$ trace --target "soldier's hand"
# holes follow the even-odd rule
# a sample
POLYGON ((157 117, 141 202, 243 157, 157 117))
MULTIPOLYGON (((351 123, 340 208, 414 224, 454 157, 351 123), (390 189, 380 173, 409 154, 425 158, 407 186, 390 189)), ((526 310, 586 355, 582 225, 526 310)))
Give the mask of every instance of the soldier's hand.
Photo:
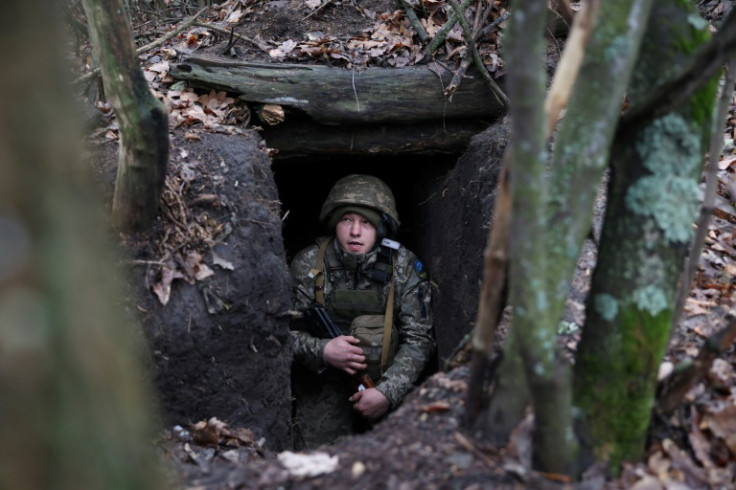
POLYGON ((353 403, 353 409, 369 420, 375 420, 379 418, 387 412, 390 406, 390 402, 385 395, 375 388, 370 388, 357 392, 348 399, 353 403))
POLYGON ((365 363, 365 357, 362 350, 358 345, 361 342, 357 338, 350 336, 339 336, 329 341, 325 347, 323 356, 326 363, 333 367, 344 371, 351 375, 368 367, 365 363))

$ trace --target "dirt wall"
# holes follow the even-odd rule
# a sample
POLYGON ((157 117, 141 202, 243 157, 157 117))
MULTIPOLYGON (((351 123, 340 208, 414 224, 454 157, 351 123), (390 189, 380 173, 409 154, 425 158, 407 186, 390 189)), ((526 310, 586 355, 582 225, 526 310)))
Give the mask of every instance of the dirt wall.
POLYGON ((460 157, 455 167, 447 175, 430 202, 429 236, 432 275, 440 290, 435 298, 435 329, 440 367, 475 323, 483 269, 483 253, 489 233, 496 193, 496 184, 509 134, 507 124, 502 119, 473 138, 465 153, 460 157))
POLYGON ((265 438, 268 447, 278 450, 291 447, 290 420, 290 380, 291 348, 287 322, 283 313, 290 308, 290 282, 282 244, 278 197, 268 158, 258 136, 208 134, 197 140, 172 139, 170 174, 175 179, 166 187, 160 225, 151 239, 130 248, 135 261, 132 282, 137 300, 135 307, 146 331, 153 356, 155 382, 159 390, 164 422, 169 426, 216 417, 231 425, 250 428, 258 439, 265 438), (173 275, 168 300, 164 306, 160 297, 166 293, 165 278, 173 275))

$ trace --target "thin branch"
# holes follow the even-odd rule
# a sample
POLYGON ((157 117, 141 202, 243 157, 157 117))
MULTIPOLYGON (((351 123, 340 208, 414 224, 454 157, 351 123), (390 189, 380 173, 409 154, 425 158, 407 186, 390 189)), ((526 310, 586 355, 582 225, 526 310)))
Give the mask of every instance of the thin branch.
POLYGON ((321 5, 304 17, 302 20, 306 20, 310 18, 320 12, 331 3, 332 3, 332 0, 325 0, 320 4, 321 5))
POLYGON ((457 9, 444 25, 437 33, 425 50, 425 55, 431 56, 446 39, 450 31, 459 20, 459 17, 464 17, 464 13, 473 0, 464 0, 460 6, 460 11, 463 13, 459 15, 457 9))
MULTIPOLYGON (((197 18, 206 11, 209 7, 204 7, 184 23, 175 29, 149 44, 141 47, 136 50, 136 54, 138 55, 155 48, 161 45, 196 23, 197 18)), ((79 85, 100 75, 100 69, 97 68, 78 78, 74 81, 74 85, 79 85)))
POLYGON ((713 125, 708 159, 705 170, 705 188, 703 201, 697 226, 696 234, 692 242, 690 250, 682 271, 678 293, 671 321, 672 329, 678 324, 696 272, 701 250, 708 232, 710 220, 716 199, 718 178, 717 174, 719 158, 723 144, 722 126, 727 116, 736 80, 736 57, 732 57, 726 64, 725 78, 713 125))
POLYGON ((464 10, 461 10, 461 6, 454 0, 448 0, 448 2, 454 10, 457 16, 463 31, 466 42, 471 53, 475 64, 481 75, 489 86, 497 101, 505 108, 509 108, 509 99, 492 78, 482 61, 476 47, 472 30, 467 20, 464 15, 464 10))
POLYGON ((485 376, 496 330, 504 307, 504 291, 508 262, 508 244, 511 208, 511 195, 508 176, 511 159, 507 151, 498 180, 498 192, 494 206, 494 217, 487 244, 484 253, 484 266, 482 288, 479 300, 477 317, 472 340, 472 356, 466 402, 466 422, 471 426, 476 422, 481 412, 485 376))
MULTIPOLYGON (((567 40, 562 58, 555 73, 554 78, 545 102, 545 111, 547 115, 547 134, 550 135, 557 123, 559 115, 567 104, 586 52, 586 47, 592 33, 600 4, 600 0, 588 0, 583 6, 581 11, 574 19, 568 40, 567 40)), ((562 0, 558 4, 566 5, 562 0)))
MULTIPOLYGON (((210 23, 202 22, 198 21, 193 23, 194 26, 208 29, 222 34, 231 35, 231 30, 226 29, 215 25, 210 23)), ((255 46, 264 51, 268 51, 268 48, 261 43, 251 38, 236 33, 232 33, 233 37, 242 41, 247 42, 255 46)))
POLYGON ((511 13, 511 11, 506 11, 497 18, 487 26, 481 30, 479 34, 475 38, 476 40, 485 36, 489 35, 495 27, 507 20, 511 13))
MULTIPOLYGON (((448 96, 448 100, 452 101, 452 96, 459 86, 470 64, 470 61, 467 57, 467 49, 461 55, 461 61, 457 70, 456 70, 450 83, 446 88, 444 94, 448 96)), ((473 29, 473 41, 476 42, 480 37, 485 19, 489 18, 494 5, 493 3, 489 3, 484 11, 481 13, 479 0, 479 8, 478 8, 473 29)))
POLYGON ((470 64, 470 60, 463 53, 461 64, 455 72, 451 81, 445 89, 444 93, 448 98, 449 101, 452 101, 452 96, 455 92, 459 86, 461 81, 465 74, 470 64))
POLYGON ((406 0, 400 0, 404 8, 407 18, 416 32, 422 42, 424 42, 428 39, 429 35, 428 34, 422 25, 410 3, 406 0))

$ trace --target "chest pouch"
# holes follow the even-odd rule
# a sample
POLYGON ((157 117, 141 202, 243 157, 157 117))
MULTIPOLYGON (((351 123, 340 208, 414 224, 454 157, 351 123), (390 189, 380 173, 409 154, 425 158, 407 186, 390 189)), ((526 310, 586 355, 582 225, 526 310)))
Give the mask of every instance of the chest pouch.
POLYGON ((385 310, 383 298, 377 291, 372 290, 335 289, 331 302, 332 308, 336 315, 342 320, 349 324, 354 318, 363 315, 370 315, 383 314, 385 310))
POLYGON ((386 366, 390 365, 394 358, 398 349, 398 332, 394 325, 390 325, 388 347, 386 358, 382 363, 383 352, 385 337, 385 315, 363 315, 355 318, 351 324, 350 329, 351 335, 359 339, 361 348, 366 358, 366 363, 368 367, 366 371, 374 382, 380 379, 384 371, 386 366))

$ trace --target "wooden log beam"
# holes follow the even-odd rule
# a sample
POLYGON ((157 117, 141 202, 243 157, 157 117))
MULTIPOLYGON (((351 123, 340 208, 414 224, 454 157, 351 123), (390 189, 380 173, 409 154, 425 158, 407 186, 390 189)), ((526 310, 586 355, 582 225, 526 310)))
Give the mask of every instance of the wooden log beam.
POLYGON ((276 161, 315 155, 361 155, 442 154, 462 153, 472 137, 485 129, 489 124, 475 120, 454 120, 443 123, 439 122, 403 126, 387 125, 353 126, 326 126, 306 121, 280 124, 275 126, 265 126, 261 133, 268 146, 277 150, 273 157, 276 161))
POLYGON ((361 71, 313 65, 253 63, 203 58, 189 58, 185 62, 172 66, 170 74, 176 79, 187 81, 191 86, 223 90, 236 94, 245 101, 257 103, 270 103, 301 110, 315 121, 325 124, 409 124, 462 118, 467 119, 478 118, 490 121, 505 112, 479 74, 469 72, 449 101, 443 89, 451 83, 453 72, 437 64, 399 68, 383 68, 371 67, 361 71))

